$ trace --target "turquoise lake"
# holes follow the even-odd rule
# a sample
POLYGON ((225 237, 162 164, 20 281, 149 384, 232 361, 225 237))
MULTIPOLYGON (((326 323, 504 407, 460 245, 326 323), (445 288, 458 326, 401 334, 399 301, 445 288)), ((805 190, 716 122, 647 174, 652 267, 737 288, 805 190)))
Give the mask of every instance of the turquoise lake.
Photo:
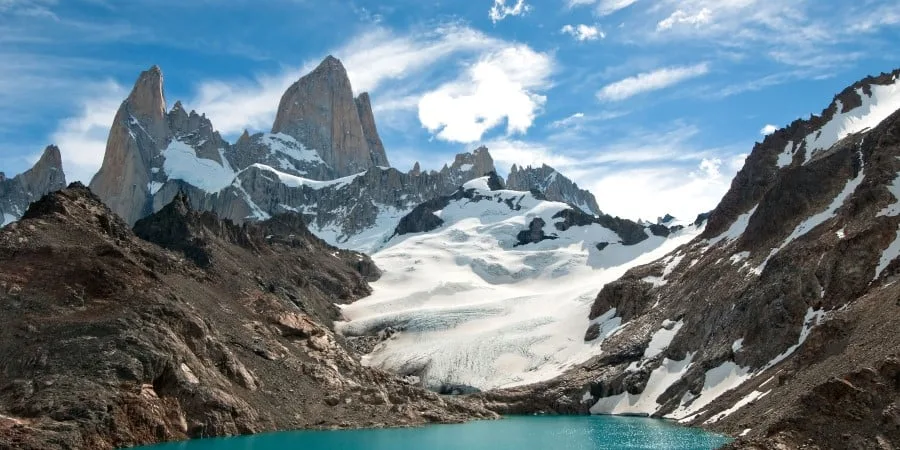
POLYGON ((335 431, 302 431, 273 433, 242 437, 206 439, 141 447, 145 450, 266 450, 285 449, 394 450, 533 450, 554 449, 577 450, 610 449, 651 449, 686 450, 715 449, 729 442, 729 438, 696 429, 680 427, 665 421, 628 417, 594 416, 515 416, 496 421, 484 421, 455 425, 438 425, 416 428, 335 431))

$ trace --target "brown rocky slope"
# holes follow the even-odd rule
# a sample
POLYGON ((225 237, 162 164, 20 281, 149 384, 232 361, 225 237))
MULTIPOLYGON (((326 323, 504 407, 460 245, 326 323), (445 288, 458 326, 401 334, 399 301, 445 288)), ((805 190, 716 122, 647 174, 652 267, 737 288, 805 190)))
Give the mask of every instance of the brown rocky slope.
POLYGON ((76 183, 33 204, 22 220, 0 230, 0 448, 21 449, 66 448, 113 448, 196 437, 242 434, 281 429, 409 425, 495 416, 491 412, 407 385, 387 373, 362 367, 326 325, 336 314, 333 303, 349 302, 370 292, 365 280, 378 274, 365 255, 338 250, 310 236, 296 216, 278 216, 259 224, 238 226, 190 210, 183 196, 138 225, 137 232, 174 250, 139 239, 123 221, 109 211, 88 189, 76 183))

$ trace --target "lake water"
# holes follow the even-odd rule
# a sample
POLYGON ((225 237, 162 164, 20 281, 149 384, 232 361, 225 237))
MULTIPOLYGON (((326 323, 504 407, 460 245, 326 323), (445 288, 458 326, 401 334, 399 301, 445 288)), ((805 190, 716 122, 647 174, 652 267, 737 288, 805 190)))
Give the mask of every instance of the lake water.
POLYGON ((271 433, 242 437, 205 439, 143 447, 144 450, 271 450, 279 449, 390 450, 534 450, 555 449, 578 450, 609 449, 647 449, 686 450, 715 449, 729 442, 729 438, 696 429, 680 427, 665 421, 639 418, 604 416, 515 416, 496 421, 484 421, 455 425, 438 425, 416 428, 333 431, 300 431, 271 433))

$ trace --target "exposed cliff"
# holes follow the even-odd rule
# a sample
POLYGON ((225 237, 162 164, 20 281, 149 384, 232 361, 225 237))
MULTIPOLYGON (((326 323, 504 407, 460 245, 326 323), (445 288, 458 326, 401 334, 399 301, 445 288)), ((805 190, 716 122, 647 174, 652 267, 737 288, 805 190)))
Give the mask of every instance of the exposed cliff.
POLYGON ((31 203, 48 193, 64 188, 66 181, 62 166, 60 150, 55 146, 51 145, 46 148, 39 159, 32 168, 12 178, 6 178, 5 174, 0 171, 0 226, 6 225, 20 218, 31 203))

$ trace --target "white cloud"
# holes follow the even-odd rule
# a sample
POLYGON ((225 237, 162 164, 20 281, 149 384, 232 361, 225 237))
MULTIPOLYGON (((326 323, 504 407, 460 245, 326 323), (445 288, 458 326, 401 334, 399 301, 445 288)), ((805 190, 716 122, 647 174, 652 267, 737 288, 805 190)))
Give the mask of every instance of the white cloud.
POLYGON ((693 219, 698 214, 713 209, 718 203, 729 187, 734 172, 722 173, 721 160, 705 159, 694 167, 674 165, 666 166, 635 167, 616 171, 600 176, 597 180, 587 185, 593 193, 614 192, 618 195, 598 195, 599 207, 606 213, 628 218, 651 220, 667 214, 683 219, 693 219))
POLYGON ((126 89, 112 80, 89 87, 87 96, 82 100, 79 112, 74 116, 61 121, 51 136, 51 141, 60 148, 65 173, 68 182, 79 181, 88 184, 102 163, 109 131, 115 115, 122 101, 127 95, 126 89))
POLYGON ((770 135, 776 131, 777 131, 778 127, 774 125, 770 124, 766 124, 760 131, 760 134, 764 136, 770 135))
POLYGON ((668 67, 626 78, 603 87, 596 95, 601 101, 620 101, 642 93, 659 90, 708 73, 709 69, 708 64, 702 63, 691 66, 682 66, 668 67))
POLYGON ((485 132, 507 121, 507 134, 524 133, 531 125, 546 99, 539 91, 549 86, 549 78, 552 72, 552 59, 549 55, 537 52, 524 45, 517 45, 484 56, 456 80, 445 84, 424 95, 419 102, 419 118, 423 126, 442 140, 457 142, 474 142, 480 140, 485 132))
POLYGON ((489 11, 489 16, 494 24, 504 19, 509 16, 519 16, 525 14, 531 9, 530 5, 526 5, 525 0, 516 0, 514 5, 510 6, 506 6, 506 0, 494 0, 494 4, 489 11))
POLYGON ((709 23, 713 12, 708 8, 703 8, 693 15, 680 9, 675 11, 668 17, 658 22, 657 26, 657 30, 667 30, 677 25, 683 24, 697 27, 703 24, 709 23))
POLYGON ((562 27, 561 32, 569 35, 579 41, 587 41, 592 40, 603 39, 607 36, 596 26, 583 24, 573 25, 567 24, 562 27))
POLYGON ((577 112, 565 118, 552 122, 550 125, 551 128, 566 128, 577 124, 583 121, 585 114, 581 112, 577 112))

